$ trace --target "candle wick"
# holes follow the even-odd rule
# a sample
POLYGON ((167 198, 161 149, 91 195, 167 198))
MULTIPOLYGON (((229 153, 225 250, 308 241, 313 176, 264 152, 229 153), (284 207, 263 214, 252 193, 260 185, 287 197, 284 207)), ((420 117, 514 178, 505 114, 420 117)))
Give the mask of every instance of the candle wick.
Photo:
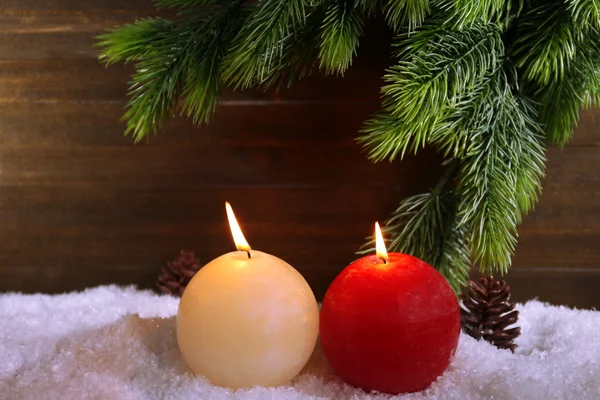
POLYGON ((247 254, 249 259, 251 259, 251 254, 249 250, 246 250, 247 254))
POLYGON ((383 258, 379 258, 384 262, 382 263, 387 264, 387 261, 383 258))

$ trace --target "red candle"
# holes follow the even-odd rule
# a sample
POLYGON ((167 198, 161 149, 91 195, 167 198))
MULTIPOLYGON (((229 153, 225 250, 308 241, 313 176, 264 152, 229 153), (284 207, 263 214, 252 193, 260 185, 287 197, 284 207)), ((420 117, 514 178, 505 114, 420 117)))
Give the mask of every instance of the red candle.
POLYGON ((350 384, 367 390, 393 394, 423 390, 445 371, 457 346, 460 330, 460 309, 456 296, 447 281, 439 272, 423 261, 404 253, 386 253, 379 227, 376 223, 377 254, 364 257, 353 262, 337 276, 324 297, 320 317, 320 337, 325 354, 331 365, 341 378, 350 384))

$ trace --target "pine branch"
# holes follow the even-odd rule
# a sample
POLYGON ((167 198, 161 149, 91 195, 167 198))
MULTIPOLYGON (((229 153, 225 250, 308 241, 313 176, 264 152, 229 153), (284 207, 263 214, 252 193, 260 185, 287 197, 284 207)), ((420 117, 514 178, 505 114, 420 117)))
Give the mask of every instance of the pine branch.
POLYGON ((332 73, 336 72, 343 75, 344 71, 351 65, 352 59, 356 54, 360 35, 362 34, 363 24, 363 19, 365 12, 359 1, 351 0, 333 0, 328 6, 325 15, 320 36, 320 48, 319 53, 320 67, 325 69, 326 73, 332 73))
POLYGON ((220 89, 220 63, 229 43, 240 25, 239 1, 224 0, 212 7, 203 9, 194 14, 188 14, 187 18, 175 23, 161 19, 153 20, 144 20, 119 28, 101 36, 100 45, 105 47, 101 57, 109 62, 122 60, 137 61, 136 68, 128 93, 129 99, 124 117, 127 122, 126 134, 132 133, 137 142, 150 133, 162 128, 164 121, 175 112, 177 101, 182 95, 186 96, 183 102, 182 113, 192 117, 195 123, 207 122, 217 103, 220 89))
POLYGON ((118 62, 129 62, 156 55, 156 47, 173 33, 174 26, 172 22, 161 18, 155 18, 153 19, 141 19, 132 24, 128 24, 106 32, 98 36, 99 42, 95 45, 104 49, 98 58, 108 65, 118 62))
POLYGON ((369 17, 379 12, 381 8, 381 2, 384 0, 356 0, 359 7, 362 9, 365 16, 369 17))
POLYGON ((505 272, 510 264, 516 243, 516 227, 521 218, 521 214, 528 211, 536 198, 536 194, 543 172, 544 151, 540 144, 541 136, 532 107, 526 105, 513 94, 504 72, 498 72, 496 82, 495 95, 492 99, 490 115, 486 130, 471 142, 467 157, 463 158, 459 178, 458 192, 461 198, 459 209, 460 225, 466 224, 471 239, 470 244, 473 261, 479 264, 482 270, 489 272, 496 270, 505 272), (539 160, 527 160, 520 159, 534 154, 539 160), (526 190, 518 195, 517 190, 526 190))
POLYGON ((533 96, 540 104, 540 118, 545 128, 546 136, 548 141, 559 147, 563 146, 573 137, 573 131, 579 120, 579 111, 600 104, 598 100, 600 93, 600 82, 598 78, 600 73, 600 31, 591 28, 584 40, 578 43, 575 60, 571 63, 563 76, 554 84, 543 87, 538 87, 536 92, 533 96))
MULTIPOLYGON (((221 87, 221 63, 227 53, 228 47, 244 20, 246 11, 240 8, 239 1, 230 1, 229 4, 224 3, 212 16, 213 20, 205 22, 214 24, 212 28, 212 35, 203 35, 202 40, 196 38, 189 44, 188 57, 186 64, 186 71, 182 91, 182 114, 191 118, 195 124, 207 123, 218 104, 221 87)), ((196 27, 197 22, 194 18, 182 23, 192 32, 196 27)), ((210 25, 201 27, 203 29, 211 29, 210 25)))
MULTIPOLYGON (((549 29, 544 30, 546 36, 553 34, 553 39, 557 44, 553 47, 561 49, 567 48, 569 52, 551 51, 548 42, 545 47, 546 51, 541 52, 534 49, 543 45, 521 39, 517 41, 515 51, 519 66, 524 70, 522 74, 527 80, 525 89, 528 95, 538 102, 539 116, 545 130, 547 141, 561 147, 569 141, 573 133, 573 128, 579 120, 579 111, 592 105, 600 92, 595 73, 600 70, 600 32, 594 25, 583 25, 573 22, 580 14, 571 14, 565 9, 560 25, 552 19, 557 11, 548 7, 542 12, 534 13, 539 7, 525 14, 523 25, 518 27, 521 33, 526 32, 523 37, 532 37, 536 40, 541 40, 537 31, 540 25, 548 25, 549 29), (539 75, 530 71, 542 71, 539 75), (569 32, 561 36, 560 32, 569 32)), ((571 12, 576 11, 571 3, 570 8, 571 12)))
POLYGON ((268 77, 258 85, 261 89, 273 86, 278 90, 282 87, 290 87, 293 82, 299 80, 312 72, 315 62, 318 57, 320 31, 322 22, 325 17, 327 3, 320 3, 315 5, 306 15, 304 24, 295 29, 283 42, 282 55, 279 59, 274 60, 268 77))
POLYGON ((551 85, 540 87, 532 97, 538 101, 538 109, 540 120, 543 124, 547 141, 561 148, 572 138, 574 129, 578 122, 580 110, 599 105, 600 85, 599 77, 600 65, 592 66, 577 60, 570 67, 563 77, 557 82, 551 85))
POLYGON ((430 10, 429 0, 387 0, 385 7, 385 14, 386 20, 391 28, 396 32, 400 32, 406 26, 410 33, 423 23, 430 10))
POLYGON ((514 167, 516 170, 516 182, 515 193, 519 212, 517 222, 521 224, 521 216, 529 213, 534 207, 538 200, 542 187, 541 183, 545 173, 546 155, 545 157, 546 148, 544 144, 544 133, 541 126, 536 117, 538 113, 533 103, 522 95, 516 98, 519 108, 523 111, 521 119, 515 119, 511 120, 511 124, 514 129, 513 134, 517 137, 512 143, 518 161, 514 167))
POLYGON ((415 152, 429 140, 431 134, 460 103, 464 96, 484 83, 489 72, 497 69, 503 53, 503 45, 498 27, 491 24, 474 24, 462 30, 451 28, 441 27, 432 23, 423 26, 410 36, 402 35, 399 46, 402 50, 400 55, 403 59, 385 75, 386 85, 382 89, 384 113, 379 113, 369 120, 363 132, 367 134, 357 140, 369 149, 369 155, 372 160, 378 161, 386 158, 392 160, 399 154, 402 158, 407 151, 415 152))
POLYGON ((507 7, 510 9, 511 2, 503 0, 440 0, 437 4, 438 7, 451 15, 446 18, 458 28, 462 28, 476 22, 480 22, 488 23, 496 21, 500 17, 507 7))
POLYGON ((291 0, 287 1, 275 0, 259 0, 250 6, 252 10, 245 23, 235 38, 232 47, 223 64, 223 79, 234 87, 244 89, 255 85, 259 85, 271 78, 276 71, 276 65, 284 54, 285 42, 295 30, 301 29, 305 22, 305 16, 306 12, 303 0, 291 0))
POLYGON ((487 130, 493 116, 492 109, 490 105, 495 95, 495 78, 500 70, 501 66, 497 65, 496 69, 488 73, 481 84, 474 87, 470 91, 459 97, 455 104, 447 110, 447 116, 434 126, 428 140, 432 144, 447 157, 461 159, 466 156, 472 142, 487 130))
POLYGON ((577 26, 586 27, 590 27, 600 29, 600 0, 565 0, 568 4, 568 9, 571 14, 572 20, 577 26))
POLYGON ((538 6, 527 11, 518 21, 518 38, 515 42, 515 48, 512 55, 515 61, 515 65, 522 70, 523 77, 530 81, 536 82, 540 85, 547 85, 552 81, 556 81, 562 78, 571 61, 575 58, 577 42, 583 38, 580 31, 574 30, 570 16, 565 4, 548 1, 542 3, 538 6))

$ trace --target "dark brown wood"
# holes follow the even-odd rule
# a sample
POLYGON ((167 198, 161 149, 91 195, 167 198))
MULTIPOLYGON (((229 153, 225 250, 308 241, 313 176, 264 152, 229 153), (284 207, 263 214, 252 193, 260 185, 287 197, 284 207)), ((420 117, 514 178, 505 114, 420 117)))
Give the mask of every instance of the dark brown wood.
MULTIPOLYGON (((337 273, 353 259, 376 220, 385 220, 403 197, 432 187, 440 172, 440 158, 429 150, 400 162, 371 164, 355 140, 364 120, 379 108, 378 96, 382 73, 389 64, 389 37, 370 33, 360 46, 359 58, 344 78, 316 74, 281 92, 223 91, 222 102, 209 126, 198 128, 183 119, 173 118, 157 136, 137 145, 123 135, 122 115, 131 65, 116 65, 106 68, 98 62, 94 37, 107 28, 157 14, 150 0, 4 0, 0 12, 0 290, 58 292, 111 283, 151 287, 160 267, 182 249, 194 250, 204 263, 232 248, 223 210, 224 200, 232 201, 251 245, 280 256, 299 268, 320 298, 337 273)), ((507 277, 517 302, 532 298, 580 307, 600 307, 600 147, 600 111, 583 111, 574 141, 563 150, 551 149, 543 194, 535 212, 525 218, 512 271, 507 277)))
MULTIPOLYGON (((523 302, 534 299, 556 305, 562 305, 581 308, 598 308, 598 289, 597 285, 600 278, 600 271, 596 270, 567 269, 554 267, 552 268, 533 268, 524 270, 516 269, 511 270, 504 278, 512 289, 511 301, 518 302, 523 302)), ((475 273, 473 277, 480 276, 475 273)))

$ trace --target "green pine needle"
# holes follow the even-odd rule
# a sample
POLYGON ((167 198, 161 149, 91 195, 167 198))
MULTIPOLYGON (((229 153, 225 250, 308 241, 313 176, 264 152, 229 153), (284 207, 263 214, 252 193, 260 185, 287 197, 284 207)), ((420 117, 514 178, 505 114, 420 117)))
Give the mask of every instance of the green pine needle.
POLYGON ((402 35, 399 44, 402 59, 385 76, 386 84, 382 89, 384 111, 369 120, 363 132, 367 134, 358 140, 369 149, 369 155, 373 160, 392 159, 399 155, 403 157, 407 150, 415 151, 427 143, 431 135, 452 111, 459 106, 464 96, 483 84, 489 72, 498 68, 498 64, 503 53, 503 45, 498 27, 491 24, 474 24, 464 29, 445 28, 432 24, 423 26, 410 36, 402 35))
POLYGON ((280 58, 274 60, 268 76, 263 81, 255 83, 257 88, 264 89, 270 87, 274 87, 278 90, 283 87, 290 87, 294 81, 299 80, 305 76, 311 74, 318 58, 318 53, 320 41, 320 32, 323 19, 324 21, 327 4, 320 1, 320 4, 315 4, 306 14, 303 24, 296 29, 284 40, 280 58))
POLYGON ((423 23, 430 10, 429 0, 387 0, 385 7, 385 17, 390 27, 396 32, 400 32, 404 27, 408 27, 408 30, 412 32, 423 23))
MULTIPOLYGON (((600 92, 597 77, 600 70, 600 31, 592 26, 587 26, 585 34, 573 43, 573 56, 569 62, 562 65, 560 73, 552 76, 551 83, 545 84, 538 79, 528 83, 529 95, 538 103, 539 117, 543 125, 546 136, 548 142, 560 147, 564 146, 572 137, 574 127, 579 119, 579 111, 597 104, 596 98, 600 92)), ((566 24, 560 29, 568 29, 574 32, 578 30, 571 24, 566 24)), ((537 59, 531 59, 532 63, 536 63, 537 59)))
POLYGON ((499 18, 507 7, 510 8, 511 1, 499 0, 440 0, 437 4, 438 7, 450 14, 448 21, 451 21, 456 27, 461 28, 476 22, 489 23, 499 18))
POLYGON ((504 272, 508 269, 516 244, 516 227, 521 218, 521 214, 528 211, 536 199, 536 195, 543 172, 544 150, 540 143, 542 138, 540 129, 535 120, 535 113, 532 107, 522 102, 514 95, 506 76, 502 71, 495 76, 495 96, 491 97, 490 111, 487 115, 486 129, 478 136, 473 138, 466 156, 462 161, 458 178, 459 182, 457 190, 461 198, 459 206, 460 223, 466 225, 470 234, 470 246, 473 261, 479 264, 482 270, 489 272, 497 271, 504 272), (518 194, 517 190, 525 191, 518 194), (527 156, 530 160, 523 160, 527 156))
POLYGON ((145 57, 150 57, 156 54, 156 44, 172 34, 173 30, 173 22, 160 18, 155 18, 151 19, 141 19, 132 24, 128 24, 108 31, 96 37, 100 41, 95 45, 103 49, 99 58, 108 65, 118 62, 127 62, 141 59, 145 57))
POLYGON ((277 71, 278 60, 284 55, 286 39, 290 38, 292 32, 303 27, 305 20, 305 6, 303 0, 259 0, 250 6, 251 10, 246 22, 238 33, 228 54, 223 63, 223 79, 234 87, 244 89, 262 83, 272 77, 277 71))
POLYGON ((600 0, 567 0, 568 5, 568 9, 570 12, 573 20, 576 25, 582 27, 591 27, 600 29, 600 0))
POLYGON ((353 0, 334 0, 328 5, 325 15, 320 37, 320 47, 319 51, 320 67, 325 69, 326 73, 338 73, 342 75, 347 68, 351 65, 353 56, 355 56, 363 26, 363 11, 359 4, 353 0))
POLYGON ((177 23, 173 23, 163 19, 146 19, 117 29, 100 36, 100 44, 104 49, 100 57, 109 63, 117 61, 137 61, 136 68, 128 93, 129 101, 123 118, 127 123, 125 134, 132 134, 136 142, 161 129, 166 119, 176 113, 177 100, 183 96, 182 113, 191 117, 195 123, 206 123, 217 105, 220 88, 220 65, 230 43, 243 19, 238 1, 222 1, 219 5, 205 9, 177 23), (204 33, 212 31, 212 35, 204 33))
POLYGON ((574 29, 569 14, 565 8, 550 2, 546 2, 524 14, 521 20, 518 31, 519 36, 515 43, 515 48, 513 55, 516 61, 515 65, 523 70, 523 76, 530 81, 534 81, 541 85, 547 85, 552 81, 556 81, 562 78, 575 56, 577 42, 582 39, 581 33, 574 29))

